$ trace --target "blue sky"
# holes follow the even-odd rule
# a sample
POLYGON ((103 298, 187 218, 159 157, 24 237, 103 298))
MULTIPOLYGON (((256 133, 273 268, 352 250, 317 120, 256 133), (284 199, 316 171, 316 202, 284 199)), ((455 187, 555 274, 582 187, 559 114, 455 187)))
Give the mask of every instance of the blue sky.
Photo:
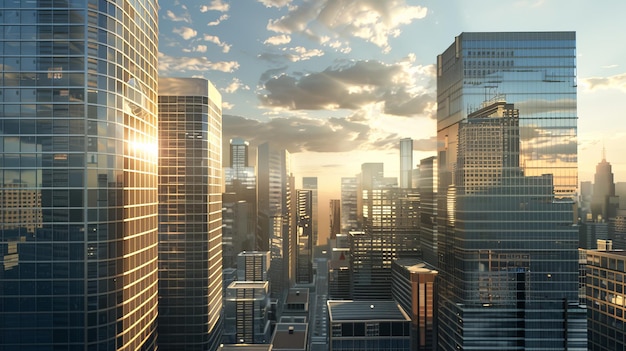
MULTIPOLYGON (((224 140, 236 136, 249 140, 253 146, 269 140, 291 151, 297 185, 301 176, 318 176, 324 191, 337 194, 340 176, 355 176, 363 162, 384 162, 386 176, 397 176, 399 160, 397 148, 400 138, 414 138, 414 163, 435 153, 435 94, 434 65, 437 55, 450 45, 458 34, 465 31, 577 31, 579 180, 591 180, 604 145, 618 182, 626 180, 626 121, 626 44, 625 1, 544 0, 512 1, 482 0, 469 1, 351 0, 210 0, 200 1, 160 1, 159 73, 164 76, 204 77, 212 81, 222 93, 224 140)), ((322 194, 320 204, 329 203, 322 194)))

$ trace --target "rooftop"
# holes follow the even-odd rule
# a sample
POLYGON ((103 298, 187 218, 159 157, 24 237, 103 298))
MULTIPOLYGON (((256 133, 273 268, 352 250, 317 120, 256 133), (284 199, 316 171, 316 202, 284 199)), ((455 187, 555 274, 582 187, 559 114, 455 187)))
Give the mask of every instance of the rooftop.
POLYGON ((306 350, 307 346, 307 335, 308 323, 277 323, 272 342, 272 351, 283 350, 306 350))
POLYGON ((298 288, 296 289, 290 289, 288 294, 286 298, 286 303, 289 304, 304 303, 308 303, 309 291, 308 289, 304 288, 298 288))
POLYGON ((331 322, 338 321, 352 321, 375 320, 410 321, 410 318, 398 303, 392 300, 386 301, 361 301, 339 300, 327 300, 329 317, 331 322))

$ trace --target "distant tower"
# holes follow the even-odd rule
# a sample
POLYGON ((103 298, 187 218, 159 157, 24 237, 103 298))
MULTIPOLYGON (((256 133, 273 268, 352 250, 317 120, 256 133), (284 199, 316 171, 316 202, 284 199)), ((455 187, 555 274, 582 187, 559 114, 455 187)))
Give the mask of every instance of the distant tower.
POLYGON ((341 201, 338 199, 330 199, 330 219, 329 224, 330 222, 330 228, 329 239, 335 239, 337 234, 341 234, 341 201))
POLYGON ((243 139, 239 138, 234 138, 230 140, 230 166, 234 168, 249 167, 249 143, 243 139))
POLYGON ((410 138, 405 138, 400 140, 400 188, 412 188, 413 152, 413 140, 410 138))
POLYGON ((296 219, 296 230, 297 228, 296 243, 296 283, 300 283, 307 284, 312 282, 313 276, 312 270, 313 238, 312 234, 313 230, 311 221, 312 215, 312 190, 301 190, 297 190, 296 219))
POLYGON ((303 177, 302 190, 312 190, 312 216, 311 220, 312 224, 312 231, 313 235, 312 240, 314 246, 319 245, 318 240, 318 181, 318 177, 303 177))
POLYGON ((342 177, 341 180, 341 233, 347 234, 350 231, 359 229, 357 217, 357 201, 358 183, 356 177, 342 177))
POLYGON ((610 163, 606 161, 606 152, 603 147, 602 160, 596 167, 596 172, 594 177, 593 192, 591 203, 592 221, 608 221, 609 218, 613 218, 619 205, 619 199, 616 197, 615 190, 614 176, 612 172, 612 167, 610 163))

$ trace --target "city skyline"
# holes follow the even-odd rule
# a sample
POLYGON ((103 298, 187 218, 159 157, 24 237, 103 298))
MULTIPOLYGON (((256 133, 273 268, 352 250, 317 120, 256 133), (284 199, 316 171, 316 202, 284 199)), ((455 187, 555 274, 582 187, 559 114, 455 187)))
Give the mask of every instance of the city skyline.
POLYGON ((610 6, 598 7, 586 2, 573 6, 564 1, 518 1, 510 3, 483 2, 478 6, 457 1, 453 3, 392 1, 385 2, 260 0, 242 3, 215 0, 197 4, 186 0, 160 4, 160 71, 162 75, 203 76, 213 81, 224 96, 224 143, 231 137, 243 137, 254 147, 269 139, 292 154, 294 172, 298 182, 305 176, 318 176, 320 184, 320 205, 339 197, 340 177, 355 176, 361 163, 385 161, 388 176, 399 176, 398 141, 408 137, 414 139, 414 163, 435 154, 435 128, 434 67, 436 54, 443 50, 448 39, 463 32, 568 30, 577 32, 579 181, 593 179, 593 169, 600 157, 603 145, 607 150, 607 160, 612 163, 617 181, 626 181, 626 156, 619 154, 619 142, 626 138, 624 131, 610 132, 610 126, 618 124, 615 112, 624 104, 619 97, 626 86, 626 68, 619 63, 626 58, 626 50, 596 39, 607 33, 626 33, 618 16, 626 5, 613 1, 610 6), (594 18, 586 18, 585 13, 595 13, 594 18))

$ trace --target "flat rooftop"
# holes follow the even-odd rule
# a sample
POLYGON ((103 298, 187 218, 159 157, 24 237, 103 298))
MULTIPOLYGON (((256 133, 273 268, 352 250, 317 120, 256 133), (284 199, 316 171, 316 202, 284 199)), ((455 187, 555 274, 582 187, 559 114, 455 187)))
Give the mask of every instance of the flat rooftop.
POLYGON ((392 300, 386 301, 362 301, 340 300, 327 300, 329 317, 331 322, 350 321, 362 321, 366 320, 371 321, 375 320, 396 321, 410 321, 410 318, 398 303, 392 300))
POLYGON ((271 345, 269 344, 228 344, 226 345, 222 345, 221 344, 217 351, 271 351, 271 345))
POLYGON ((289 304, 304 303, 308 303, 309 295, 309 290, 305 288, 299 288, 295 289, 290 289, 286 298, 286 303, 289 304))
POLYGON ((283 350, 307 350, 307 335, 308 323, 277 323, 272 342, 272 351, 283 350))

